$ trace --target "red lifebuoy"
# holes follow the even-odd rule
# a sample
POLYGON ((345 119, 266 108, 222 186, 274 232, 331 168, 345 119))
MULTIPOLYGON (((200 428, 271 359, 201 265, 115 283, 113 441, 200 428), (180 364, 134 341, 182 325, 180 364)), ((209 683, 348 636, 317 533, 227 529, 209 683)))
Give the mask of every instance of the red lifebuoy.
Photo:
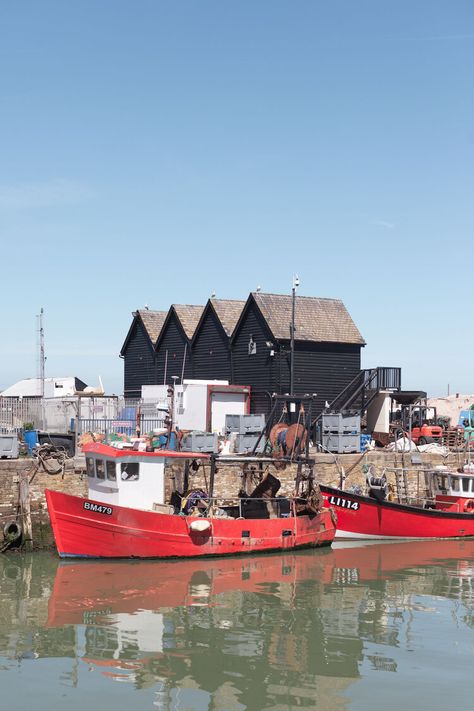
POLYGON ((464 504, 463 511, 469 513, 474 513, 474 499, 467 499, 464 504))

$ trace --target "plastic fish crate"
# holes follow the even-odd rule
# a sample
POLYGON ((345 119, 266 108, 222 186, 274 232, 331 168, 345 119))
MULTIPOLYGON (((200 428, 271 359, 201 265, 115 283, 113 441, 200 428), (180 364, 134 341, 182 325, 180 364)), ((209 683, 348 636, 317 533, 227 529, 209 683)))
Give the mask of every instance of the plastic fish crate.
POLYGON ((14 459, 18 458, 19 454, 19 445, 18 438, 16 434, 0 434, 0 458, 14 459))
POLYGON ((331 433, 322 435, 322 447, 329 452, 342 454, 345 453, 356 453, 360 452, 360 435, 346 434, 340 434, 331 433))
POLYGON ((329 414, 323 414, 321 425, 323 433, 354 434, 360 434, 360 415, 340 413, 333 413, 329 414))
POLYGON ((183 438, 181 445, 181 451, 189 452, 218 453, 218 437, 217 433, 199 432, 191 432, 183 438))
POLYGON ((265 414, 240 414, 236 415, 232 414, 230 415, 226 415, 225 424, 225 430, 228 435, 231 432, 236 432, 241 435, 250 434, 259 434, 265 427, 265 414))
MULTIPOLYGON (((238 434, 236 438, 235 447, 235 453, 251 453, 253 450, 255 445, 259 438, 259 434, 238 434)), ((262 436, 259 443, 256 453, 263 453, 265 446, 265 437, 262 436)))

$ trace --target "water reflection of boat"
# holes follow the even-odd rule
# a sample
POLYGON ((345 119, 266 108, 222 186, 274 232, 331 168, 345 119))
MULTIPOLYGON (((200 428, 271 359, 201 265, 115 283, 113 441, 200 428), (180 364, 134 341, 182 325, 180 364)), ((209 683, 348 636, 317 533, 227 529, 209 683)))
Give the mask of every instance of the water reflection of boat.
POLYGON ((142 561, 79 562, 64 564, 58 567, 49 606, 48 626, 91 623, 121 613, 132 614, 139 610, 211 605, 214 596, 234 591, 280 594, 285 587, 291 587, 307 581, 328 585, 344 581, 370 581, 391 573, 417 567, 444 563, 449 560, 458 561, 460 569, 472 569, 474 562, 474 540, 444 540, 396 543, 341 543, 323 551, 268 556, 263 560, 257 557, 210 560, 195 560, 162 562, 142 561))
POLYGON ((474 560, 474 541, 443 541, 392 543, 338 543, 331 549, 258 557, 156 562, 79 561, 58 566, 49 605, 48 625, 54 637, 74 629, 76 656, 110 680, 132 683, 136 689, 158 687, 161 708, 174 708, 177 693, 191 708, 288 708, 289 704, 313 709, 320 708, 316 700, 324 698, 333 711, 343 711, 347 706, 347 689, 353 679, 360 678, 363 659, 383 671, 397 672, 398 651, 426 594, 432 606, 437 598, 456 599, 454 613, 462 626, 474 626, 468 611, 474 599, 469 583, 474 560))

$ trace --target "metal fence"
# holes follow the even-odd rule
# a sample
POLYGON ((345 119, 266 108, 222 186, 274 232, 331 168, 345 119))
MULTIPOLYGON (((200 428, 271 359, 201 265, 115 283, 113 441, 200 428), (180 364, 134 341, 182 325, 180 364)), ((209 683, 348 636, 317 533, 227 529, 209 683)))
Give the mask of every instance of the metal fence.
POLYGON ((7 433, 19 432, 26 427, 36 429, 41 429, 44 427, 41 398, 35 397, 24 398, 10 397, 0 397, 0 432, 7 433))
POLYGON ((165 429, 165 423, 164 418, 156 418, 150 419, 141 415, 137 418, 129 419, 100 419, 82 418, 78 420, 78 436, 90 432, 90 433, 107 435, 112 434, 117 434, 129 436, 135 436, 138 424, 141 433, 144 434, 160 429, 165 429))
POLYGON ((164 411, 158 411, 157 407, 162 408, 163 403, 126 399, 118 396, 53 398, 27 397, 0 397, 0 433, 19 433, 26 428, 30 429, 64 433, 75 431, 77 426, 79 434, 88 431, 104 433, 116 432, 132 434, 136 431, 138 414, 141 432, 147 432, 164 427, 164 411))

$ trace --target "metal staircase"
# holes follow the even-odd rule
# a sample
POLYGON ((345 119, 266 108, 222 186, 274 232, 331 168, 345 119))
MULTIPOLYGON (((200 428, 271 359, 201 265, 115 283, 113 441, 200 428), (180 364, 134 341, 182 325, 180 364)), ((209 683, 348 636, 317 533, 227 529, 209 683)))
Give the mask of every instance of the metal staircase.
MULTIPOLYGON (((381 390, 400 390, 401 386, 401 368, 381 367, 361 370, 353 379, 329 405, 326 411, 339 412, 350 410, 358 411, 361 415, 365 413, 369 405, 381 390)), ((318 416, 317 420, 321 419, 322 413, 318 416)))

